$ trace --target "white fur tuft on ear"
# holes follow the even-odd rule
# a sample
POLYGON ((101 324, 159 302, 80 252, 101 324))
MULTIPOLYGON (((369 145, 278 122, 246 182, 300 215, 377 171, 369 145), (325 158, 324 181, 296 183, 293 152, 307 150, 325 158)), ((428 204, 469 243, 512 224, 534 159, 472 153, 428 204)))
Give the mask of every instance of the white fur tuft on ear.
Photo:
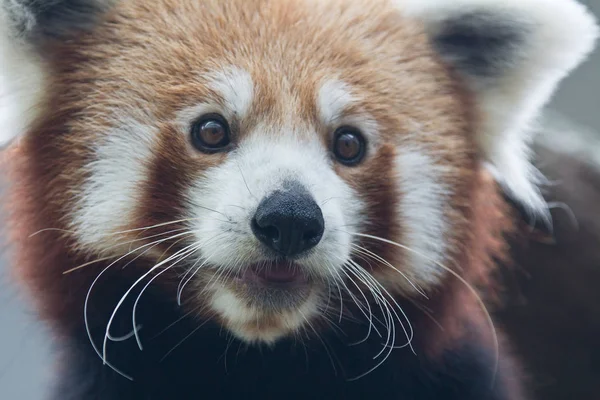
POLYGON ((45 91, 45 77, 40 60, 30 45, 20 38, 14 35, 10 30, 6 16, 0 8, 0 149, 6 146, 16 138, 25 133, 39 112, 39 104, 45 91))
POLYGON ((39 113, 39 105, 45 93, 45 75, 42 60, 43 54, 51 40, 66 40, 80 32, 92 29, 104 14, 113 5, 113 0, 0 0, 0 148, 5 146, 28 129, 39 113))
POLYGON ((423 22, 434 46, 444 60, 453 66, 475 93, 481 117, 478 139, 486 163, 510 197, 520 202, 528 211, 547 217, 547 208, 539 189, 542 177, 530 163, 529 147, 534 126, 541 110, 548 102, 560 81, 582 62, 593 49, 599 31, 594 18, 583 5, 574 0, 393 0, 404 15, 423 22))

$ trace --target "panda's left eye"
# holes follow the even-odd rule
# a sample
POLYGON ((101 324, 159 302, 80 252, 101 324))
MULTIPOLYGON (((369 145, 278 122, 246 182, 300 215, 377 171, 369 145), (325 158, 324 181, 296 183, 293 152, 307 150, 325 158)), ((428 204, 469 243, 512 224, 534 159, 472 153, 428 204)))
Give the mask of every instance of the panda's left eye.
POLYGON ((334 135, 333 153, 338 161, 346 165, 351 166, 359 164, 364 158, 366 151, 366 142, 360 131, 356 128, 344 126, 337 129, 334 135))
POLYGON ((191 140, 193 145, 200 151, 211 153, 224 150, 230 145, 230 130, 229 125, 225 119, 221 115, 215 114, 210 114, 202 117, 193 124, 191 134, 191 140))

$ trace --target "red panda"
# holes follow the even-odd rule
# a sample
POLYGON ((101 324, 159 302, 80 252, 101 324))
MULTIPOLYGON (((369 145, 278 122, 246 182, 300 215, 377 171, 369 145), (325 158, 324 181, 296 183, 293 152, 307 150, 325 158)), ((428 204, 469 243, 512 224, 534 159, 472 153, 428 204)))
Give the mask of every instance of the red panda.
POLYGON ((505 236, 513 230, 513 215, 506 196, 535 218, 547 220, 548 212, 538 187, 543 179, 528 161, 532 124, 556 87, 592 50, 598 31, 594 18, 575 0, 153 0, 58 0, 46 2, 2 0, 0 45, 3 100, 0 116, 0 140, 7 145, 5 165, 10 182, 9 209, 15 271, 36 304, 39 314, 54 330, 61 358, 53 399, 138 399, 249 398, 515 400, 527 398, 523 377, 483 304, 494 293, 494 267, 508 252, 505 236))

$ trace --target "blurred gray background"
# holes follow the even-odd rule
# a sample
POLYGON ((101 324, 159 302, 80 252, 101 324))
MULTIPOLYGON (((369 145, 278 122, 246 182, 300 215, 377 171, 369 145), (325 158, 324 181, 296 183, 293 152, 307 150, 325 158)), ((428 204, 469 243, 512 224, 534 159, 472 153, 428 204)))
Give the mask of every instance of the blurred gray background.
MULTIPOLYGON (((44 399, 45 388, 49 380, 52 365, 51 352, 44 327, 37 323, 24 298, 9 280, 5 256, 0 243, 0 400, 33 400, 44 399)), ((549 108, 590 131, 600 132, 600 51, 596 50, 591 59, 566 80, 554 99, 549 108)), ((586 0, 581 2, 588 4, 596 16, 600 16, 600 0, 586 0)), ((2 227, 0 214, 0 228, 2 227)))
MULTIPOLYGON (((600 50, 596 49, 589 61, 574 73, 571 77, 566 79, 564 84, 557 94, 550 107, 566 116, 577 123, 600 132, 600 50)), ((600 0, 580 0, 581 3, 587 4, 593 13, 600 19, 600 0)))

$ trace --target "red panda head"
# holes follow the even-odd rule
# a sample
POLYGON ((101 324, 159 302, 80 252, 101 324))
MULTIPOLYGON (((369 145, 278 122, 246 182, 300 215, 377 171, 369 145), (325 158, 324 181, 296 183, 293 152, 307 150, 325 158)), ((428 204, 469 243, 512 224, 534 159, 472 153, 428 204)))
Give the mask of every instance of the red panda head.
POLYGON ((590 52, 596 33, 594 22, 581 5, 572 0, 393 0, 194 1, 182 0, 80 1, 35 6, 25 1, 3 1, 2 74, 6 106, 0 114, 0 139, 7 142, 22 132, 22 149, 31 168, 22 178, 37 187, 36 212, 42 228, 62 228, 69 251, 88 257, 118 260, 133 255, 147 261, 139 276, 177 277, 177 295, 185 306, 218 320, 242 340, 271 342, 325 316, 341 294, 370 289, 376 299, 417 296, 442 285, 452 264, 474 240, 474 202, 484 182, 478 179, 482 170, 489 170, 504 189, 531 211, 545 215, 535 172, 528 160, 529 127, 559 81, 590 52))

